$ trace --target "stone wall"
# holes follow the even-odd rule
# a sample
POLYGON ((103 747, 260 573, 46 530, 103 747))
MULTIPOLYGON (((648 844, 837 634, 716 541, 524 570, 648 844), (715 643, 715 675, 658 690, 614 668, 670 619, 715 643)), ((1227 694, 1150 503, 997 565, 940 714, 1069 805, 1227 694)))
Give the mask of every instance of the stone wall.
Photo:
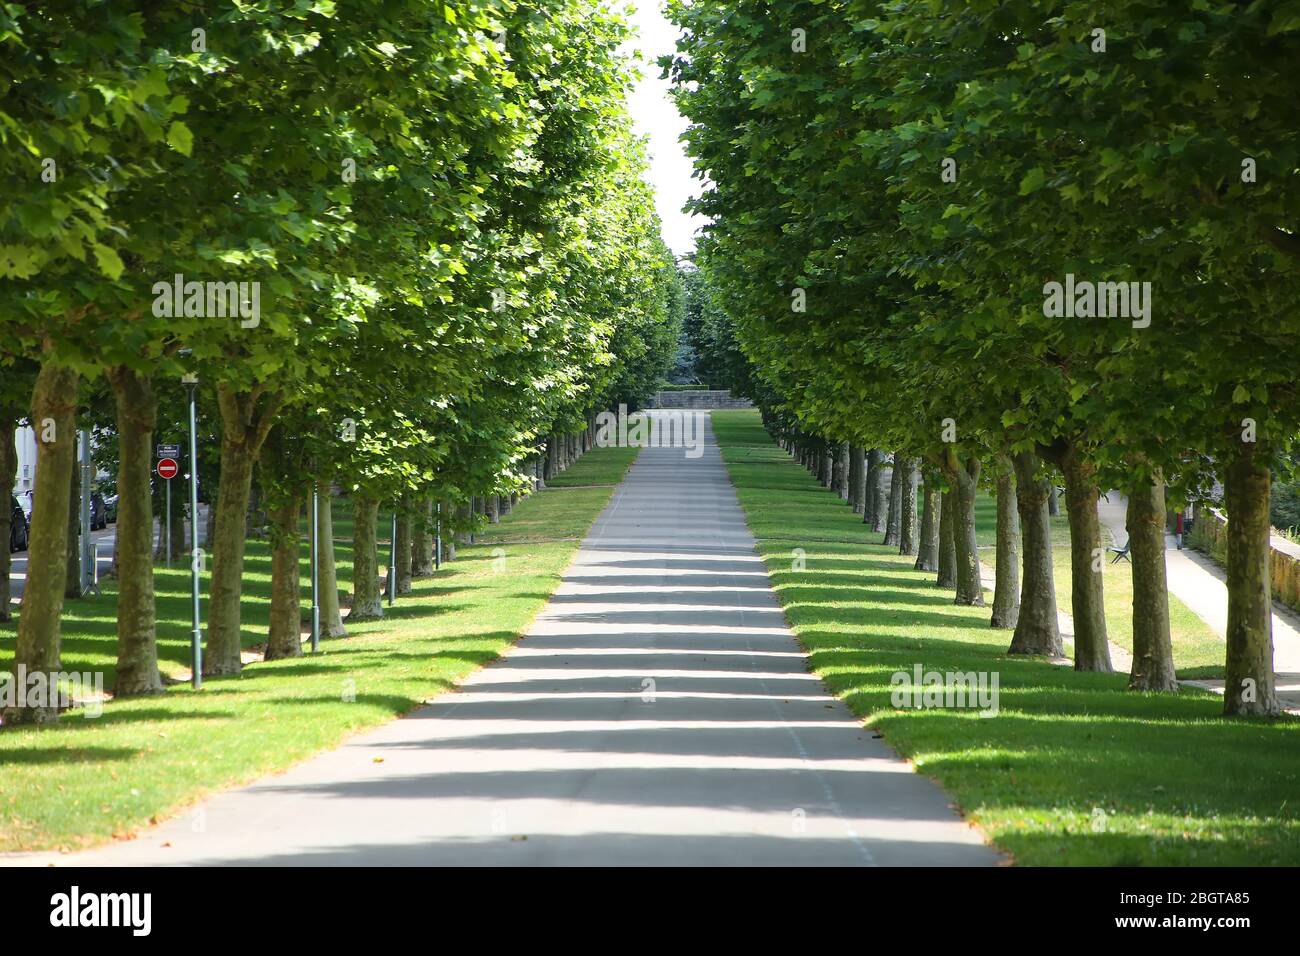
POLYGON ((754 407, 748 399, 733 398, 728 390, 701 390, 670 390, 658 392, 647 406, 653 408, 702 410, 725 409, 746 409, 754 407))
MULTIPOLYGON (((1270 560, 1270 569, 1273 599, 1300 612, 1300 556, 1290 553, 1292 549, 1285 540, 1274 537, 1270 560)), ((1226 564, 1226 520, 1221 512, 1199 505, 1195 521, 1187 539, 1192 546, 1209 554, 1222 564, 1226 564)))

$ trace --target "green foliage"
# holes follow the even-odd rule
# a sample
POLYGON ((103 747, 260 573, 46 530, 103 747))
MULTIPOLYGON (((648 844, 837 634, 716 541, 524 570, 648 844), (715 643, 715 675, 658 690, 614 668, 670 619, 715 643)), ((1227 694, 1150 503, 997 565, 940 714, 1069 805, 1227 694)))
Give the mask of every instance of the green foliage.
POLYGON ((671 360, 680 294, 672 259, 658 235, 641 146, 632 135, 624 98, 631 79, 623 20, 590 0, 552 0, 525 8, 507 0, 479 0, 459 6, 367 0, 342 12, 332 4, 165 5, 123 15, 99 3, 76 2, 57 11, 10 5, 0 15, 0 153, 22 187, 0 200, 0 292, 6 304, 0 362, 37 357, 44 350, 94 376, 107 364, 126 364, 169 379, 186 371, 281 411, 282 428, 304 438, 312 467, 386 496, 440 477, 450 489, 483 491, 505 482, 543 434, 580 427, 591 410, 617 401, 642 402, 671 360), (234 316, 155 313, 175 275, 187 281, 259 283, 262 295, 256 324, 234 316), (55 159, 51 182, 42 181, 45 156, 55 159))
POLYGON ((943 419, 956 421, 960 444, 976 451, 1082 442, 1107 481, 1126 487, 1160 469, 1180 493, 1205 485, 1209 465, 1229 454, 1247 417, 1258 424, 1260 448, 1276 462, 1300 431, 1294 368, 1300 333, 1295 319, 1300 191, 1300 136, 1291 116, 1300 30, 1268 9, 1123 3, 1103 11, 1077 1, 1024 4, 782 0, 776 4, 741 1, 718 5, 673 2, 669 10, 687 30, 668 68, 690 126, 687 145, 712 184, 696 206, 713 220, 698 257, 712 294, 769 395, 757 395, 763 407, 814 432, 867 445, 937 452, 943 419), (1128 317, 1067 319, 1044 314, 1044 285, 1069 273, 1091 281, 1151 282, 1151 324, 1135 326, 1128 317), (1091 49, 1091 30, 1102 25, 1110 40, 1105 53, 1091 49), (807 29, 807 51, 792 49, 791 24, 807 29), (1244 183, 1245 157, 1265 172, 1244 183), (807 308, 799 312, 792 298, 801 289, 807 308))
MULTIPOLYGON (((315 478, 385 501, 451 500, 525 490, 524 466, 549 435, 575 433, 609 403, 642 403, 669 365, 678 333, 680 291, 675 266, 659 235, 642 146, 632 131, 625 94, 633 81, 626 22, 600 0, 470 0, 452 5, 421 0, 152 4, 131 12, 92 0, 0 8, 0 158, 13 186, 0 197, 0 398, 10 415, 30 400, 31 375, 41 363, 74 366, 86 380, 81 395, 95 397, 106 462, 116 455, 102 382, 108 370, 132 369, 166 400, 156 437, 177 438, 176 382, 184 372, 198 374, 201 423, 200 475, 206 499, 221 487, 214 463, 259 458, 256 480, 265 505, 299 497, 315 478)), ((235 567, 238 541, 213 543, 219 567, 235 567)))
POLYGON ((1289 531, 1293 536, 1300 533, 1300 481, 1279 482, 1274 482, 1270 507, 1270 520, 1273 527, 1283 531, 1289 531))

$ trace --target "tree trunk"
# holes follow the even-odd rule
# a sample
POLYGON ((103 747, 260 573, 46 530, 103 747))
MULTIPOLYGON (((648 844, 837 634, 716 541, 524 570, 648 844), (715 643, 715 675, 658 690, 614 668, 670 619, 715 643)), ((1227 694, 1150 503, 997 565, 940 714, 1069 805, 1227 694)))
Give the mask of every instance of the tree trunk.
POLYGON ((473 497, 468 501, 457 506, 456 514, 458 529, 455 534, 456 541, 461 545, 468 545, 473 543, 471 529, 474 519, 473 497))
POLYGON ((118 553, 117 650, 115 697, 156 694, 164 690, 158 667, 153 556, 153 525, 151 475, 153 464, 153 441, 157 416, 157 397, 148 378, 124 366, 107 370, 115 401, 120 457, 117 485, 119 500, 115 535, 118 553))
POLYGON ((954 533, 954 518, 957 508, 956 494, 951 488, 940 495, 939 545, 936 586, 955 590, 957 585, 956 556, 954 533))
POLYGON ((249 393, 236 393, 224 384, 218 386, 218 401, 223 425, 220 480, 215 514, 209 518, 212 524, 212 569, 209 590, 208 627, 202 672, 207 676, 237 675, 242 671, 241 604, 246 525, 249 508, 254 464, 282 405, 281 397, 266 395, 259 390, 249 393))
POLYGON ((341 616, 332 513, 332 491, 330 481, 317 480, 318 520, 318 585, 322 636, 331 638, 342 637, 346 632, 341 616))
POLYGON ((1010 470, 1010 462, 999 461, 999 472, 997 476, 996 557, 994 598, 990 626, 1001 629, 1013 629, 1017 624, 1020 604, 1019 561, 1019 540, 1020 534, 1014 478, 1010 470))
POLYGON ((848 458, 848 443, 837 443, 834 447, 834 458, 832 476, 832 487, 842 500, 847 500, 849 491, 848 478, 849 463, 848 458))
POLYGON ((384 612, 379 584, 378 567, 377 527, 379 508, 378 499, 354 497, 353 574, 353 595, 349 622, 382 618, 384 612))
POLYGON ((241 602, 247 507, 255 456, 246 443, 235 438, 222 438, 220 488, 215 514, 209 518, 213 522, 211 575, 209 587, 208 626, 203 657, 204 675, 235 675, 241 672, 241 602))
POLYGON ((1059 516, 1059 504, 1057 487, 1053 481, 1049 481, 1048 488, 1048 498, 1047 502, 1049 517, 1055 517, 1059 516))
POLYGON ((848 480, 849 492, 849 499, 853 512, 857 514, 862 514, 864 510, 866 473, 863 449, 859 446, 851 444, 849 448, 848 480))
POLYGON ((250 487, 245 517, 245 538, 255 539, 263 535, 269 524, 269 519, 266 513, 263 501, 263 496, 254 474, 250 487))
POLYGON ((1227 577, 1228 599, 1224 713, 1230 715, 1275 715, 1281 710, 1275 691, 1274 656, 1271 625, 1270 533, 1269 508, 1271 478, 1267 460, 1255 443, 1239 443, 1226 463, 1223 480, 1227 510, 1227 577))
POLYGON ((186 500, 185 486, 179 477, 169 482, 158 480, 159 489, 153 494, 157 501, 151 502, 151 512, 159 515, 158 524, 157 545, 152 549, 155 560, 162 561, 168 557, 168 544, 170 543, 170 555, 173 561, 183 560, 185 553, 185 532, 184 528, 186 500), (171 503, 171 540, 167 541, 167 497, 166 493, 168 484, 172 486, 171 503))
POLYGON ((900 502, 900 553, 906 555, 916 555, 918 550, 917 539, 917 484, 916 479, 917 459, 909 457, 903 459, 902 477, 903 481, 900 502))
POLYGON ((272 572, 270 622, 265 659, 272 660, 301 656, 301 616, 300 559, 301 540, 299 526, 301 499, 296 494, 272 507, 269 514, 272 555, 272 572))
POLYGON ((887 491, 883 482, 883 452, 877 449, 869 449, 867 457, 867 473, 864 521, 874 533, 884 532, 886 525, 886 511, 887 491))
POLYGON ((904 481, 904 472, 902 455, 895 453, 889 479, 888 504, 885 535, 882 543, 887 546, 898 547, 901 539, 902 496, 904 481))
POLYGON ((913 567, 917 570, 932 572, 938 570, 939 540, 939 521, 937 512, 939 507, 940 494, 937 490, 932 476, 927 476, 924 482, 924 487, 920 533, 916 562, 913 567))
POLYGON ((1137 489, 1129 497, 1126 520, 1132 566, 1133 597, 1132 602, 1133 655, 1129 689, 1149 691, 1176 691, 1178 687, 1172 651, 1165 560, 1165 495, 1163 482, 1158 480, 1151 484, 1137 489))
POLYGON ((431 576, 435 573, 434 550, 434 527, 435 515, 433 498, 425 496, 421 501, 421 519, 414 538, 412 562, 412 576, 421 578, 431 576))
POLYGON ((975 509, 980 463, 978 457, 971 457, 962 462, 949 448, 947 475, 955 490, 956 507, 953 518, 953 538, 955 551, 957 584, 955 603, 982 607, 984 602, 976 535, 975 509))
POLYGON ((395 555, 396 573, 396 592, 398 596, 410 594, 412 589, 413 518, 410 512, 410 500, 404 499, 398 504, 399 510, 396 525, 396 540, 391 544, 395 555))
POLYGON ((501 516, 500 497, 499 495, 494 494, 486 497, 487 513, 490 524, 498 524, 501 516))
MULTIPOLYGON (((199 501, 199 510, 203 512, 206 503, 206 520, 203 525, 203 546, 208 553, 212 553, 216 523, 215 518, 217 502, 216 495, 209 493, 208 502, 199 501)), ((202 484, 199 491, 203 491, 202 484)))
POLYGON ((818 479, 821 485, 825 488, 830 488, 832 484, 833 466, 833 457, 828 447, 824 445, 818 454, 818 479))
MULTIPOLYGON (((15 644, 13 674, 21 667, 29 674, 36 672, 50 673, 60 670, 61 617, 67 568, 69 490, 76 459, 75 411, 79 379, 76 372, 57 366, 49 358, 42 362, 34 387, 31 419, 38 443, 28 566, 15 644)), ((0 717, 5 725, 50 722, 58 719, 57 701, 47 699, 43 705, 6 708, 0 717)))
MULTIPOLYGON (((0 623, 11 620, 12 583, 12 557, 9 547, 12 531, 12 520, 11 503, 6 499, 0 501, 0 623)), ((16 484, 17 464, 15 433, 18 420, 16 416, 5 415, 0 417, 0 483, 7 489, 12 489, 16 484)))
POLYGON ((450 500, 441 499, 438 516, 441 523, 440 528, 440 537, 442 548, 441 561, 454 561, 456 557, 456 537, 454 531, 454 520, 455 510, 450 500))
POLYGON ((1104 608, 1103 565, 1105 557, 1097 508, 1099 493, 1095 477, 1095 468, 1083 458, 1078 447, 1070 442, 1060 462, 1065 482, 1067 516, 1071 531, 1071 597, 1075 650, 1075 671, 1112 672, 1104 608))
POLYGON ((1048 503, 1050 484, 1046 479, 1038 477, 1039 461, 1034 452, 1024 451, 1012 457, 1016 475, 1015 489, 1022 532, 1023 569, 1019 615, 1008 653, 1061 657, 1064 653, 1059 627, 1053 572, 1051 530, 1048 503))

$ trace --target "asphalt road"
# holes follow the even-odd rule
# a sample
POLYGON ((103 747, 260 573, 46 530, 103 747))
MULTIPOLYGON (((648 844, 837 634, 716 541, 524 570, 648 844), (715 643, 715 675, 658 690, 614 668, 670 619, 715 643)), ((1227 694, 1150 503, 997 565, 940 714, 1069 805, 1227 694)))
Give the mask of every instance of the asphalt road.
POLYGON ((521 642, 501 660, 473 674, 456 692, 280 774, 223 794, 131 841, 72 856, 32 854, 22 862, 103 865, 229 864, 360 865, 993 865, 1000 859, 956 813, 939 787, 916 773, 822 687, 788 629, 711 435, 703 457, 689 460, 681 449, 645 449, 585 541, 561 585, 521 642))

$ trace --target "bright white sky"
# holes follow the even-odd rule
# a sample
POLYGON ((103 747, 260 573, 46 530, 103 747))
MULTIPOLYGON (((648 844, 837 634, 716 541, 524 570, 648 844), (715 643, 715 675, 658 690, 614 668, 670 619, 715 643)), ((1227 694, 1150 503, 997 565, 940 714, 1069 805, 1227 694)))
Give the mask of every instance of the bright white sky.
POLYGON ((659 79, 661 71, 655 62, 658 57, 675 49, 677 28, 667 20, 660 8, 661 0, 632 0, 627 6, 635 6, 629 19, 638 32, 635 47, 641 54, 641 79, 630 96, 629 104, 636 132, 647 137, 650 166, 647 176, 655 192, 657 211, 662 221, 664 241, 679 258, 694 250, 695 232, 706 220, 681 211, 686 201, 699 195, 702 182, 692 178, 693 167, 679 138, 688 124, 678 112, 668 93, 669 81, 659 79))

